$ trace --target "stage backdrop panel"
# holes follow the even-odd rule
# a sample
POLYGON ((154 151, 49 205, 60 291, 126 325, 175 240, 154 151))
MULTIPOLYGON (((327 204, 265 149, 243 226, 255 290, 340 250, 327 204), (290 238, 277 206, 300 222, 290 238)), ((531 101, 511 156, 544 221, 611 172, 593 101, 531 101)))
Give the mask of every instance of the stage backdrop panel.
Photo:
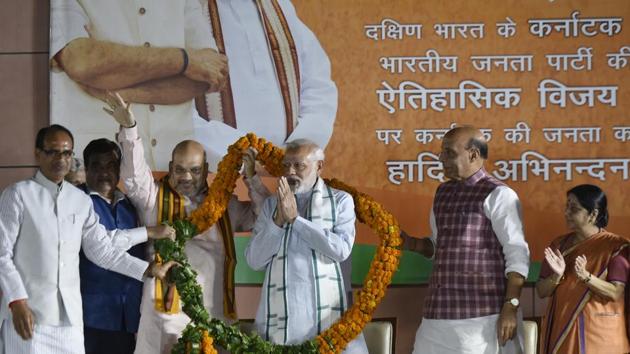
MULTIPOLYGON (((445 180, 438 158, 442 136, 452 126, 466 124, 480 127, 489 142, 490 156, 485 169, 517 191, 521 199, 527 239, 535 262, 541 261, 544 248, 552 238, 565 232, 564 218, 565 192, 575 184, 592 183, 601 186, 609 195, 610 231, 625 234, 630 227, 630 213, 625 206, 629 175, 630 107, 630 36, 627 28, 630 3, 624 0, 582 1, 507 1, 503 0, 471 1, 404 0, 320 1, 297 0, 293 3, 302 21, 313 31, 331 61, 333 78, 339 91, 338 109, 332 138, 326 149, 325 176, 338 178, 375 197, 397 216, 403 229, 415 235, 429 235, 428 219, 434 193, 438 185, 445 180)), ((64 73, 52 56, 63 47, 51 41, 51 122, 62 122, 80 130, 101 106, 72 106, 79 101, 68 89, 85 98, 76 83, 58 80, 64 73)), ((404 256, 401 272, 410 272, 395 279, 402 283, 425 281, 430 268, 430 262, 404 256)), ((362 224, 358 229, 358 244, 374 245, 377 237, 362 224)), ((111 120, 102 126, 101 136, 112 138, 118 127, 111 120)), ((370 248, 358 248, 355 253, 364 263, 371 254, 370 248)), ((78 134, 78 148, 96 136, 78 134)), ((87 36, 104 36, 87 28, 87 36)), ((175 129, 171 140, 177 141, 181 132, 175 129)), ((58 24, 53 16, 50 23, 53 32, 58 24)), ((172 145, 158 151, 166 155, 172 145)), ((99 120, 108 119, 101 110, 99 120)), ((193 111, 190 120, 200 119, 193 111)), ((162 142, 145 141, 154 146, 162 142)))
MULTIPOLYGON (((428 219, 434 192, 444 177, 437 159, 443 134, 454 124, 469 124, 481 128, 489 141, 490 149, 486 169, 515 190, 521 199, 526 233, 534 261, 541 261, 545 247, 551 239, 566 232, 564 219, 565 191, 578 184, 591 183, 602 187, 609 197, 610 231, 626 234, 630 224, 627 202, 630 128, 630 33, 627 28, 630 5, 627 1, 388 1, 368 0, 364 1, 296 1, 298 12, 318 36, 333 62, 333 77, 339 88, 339 110, 333 138, 327 149, 326 172, 371 194, 393 211, 404 229, 413 234, 429 235, 428 219)), ((360 242, 375 242, 374 235, 360 227, 360 242)))

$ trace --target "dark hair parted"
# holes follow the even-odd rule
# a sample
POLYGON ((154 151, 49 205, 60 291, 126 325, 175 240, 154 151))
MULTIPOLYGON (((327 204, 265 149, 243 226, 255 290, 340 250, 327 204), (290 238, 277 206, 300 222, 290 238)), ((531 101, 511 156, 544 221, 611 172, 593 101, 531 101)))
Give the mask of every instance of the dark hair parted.
POLYGON ((485 160, 489 159, 488 158, 488 146, 486 142, 480 139, 473 137, 471 137, 466 146, 466 150, 467 149, 475 148, 479 150, 480 154, 480 156, 485 160))
POLYGON ((40 129, 37 134, 36 137, 35 147, 40 150, 43 149, 44 141, 47 136, 54 133, 59 132, 63 132, 67 134, 70 138, 74 148, 74 138, 72 134, 68 129, 63 126, 56 124, 51 125, 40 129))
POLYGON ((567 195, 574 195, 582 207, 586 209, 590 215, 596 209, 598 212, 595 225, 601 228, 607 226, 608 222, 607 197, 602 189, 594 185, 588 184, 583 184, 572 188, 567 193, 567 195))
POLYGON ((86 147, 83 152, 83 158, 86 169, 90 167, 90 159, 93 155, 100 154, 109 153, 113 152, 115 155, 119 166, 120 166, 122 153, 120 147, 114 142, 110 140, 103 138, 99 138, 91 141, 86 147))

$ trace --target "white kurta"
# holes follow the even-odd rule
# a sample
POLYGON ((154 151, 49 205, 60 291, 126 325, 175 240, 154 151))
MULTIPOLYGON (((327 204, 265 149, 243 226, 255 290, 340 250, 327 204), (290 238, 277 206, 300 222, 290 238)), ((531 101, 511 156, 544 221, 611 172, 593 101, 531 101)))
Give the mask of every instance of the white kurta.
MULTIPOLYGON (((206 145, 209 155, 209 161, 212 171, 225 153, 228 146, 247 133, 252 132, 270 141, 278 146, 283 146, 285 142, 299 138, 307 138, 317 143, 320 147, 325 148, 332 134, 337 108, 337 89, 331 78, 330 61, 314 34, 298 17, 290 0, 278 0, 287 21, 296 45, 300 72, 300 97, 297 127, 289 137, 286 136, 286 116, 282 97, 273 62, 271 57, 265 32, 254 0, 217 0, 218 8, 229 65, 229 71, 236 115, 236 129, 217 121, 208 123, 203 120, 195 120, 196 139, 206 145)), ((207 1, 202 1, 204 7, 207 13, 207 1)))
MULTIPOLYGON (((133 46, 171 47, 178 48, 215 48, 208 21, 203 16, 199 0, 163 0, 141 1, 117 0, 51 0, 51 32, 50 55, 52 69, 50 78, 51 100, 51 122, 71 127, 75 137, 75 151, 82 151, 91 140, 105 137, 112 139, 119 126, 102 108, 105 103, 87 94, 55 64, 54 56, 75 38, 90 38, 133 46)), ((173 105, 132 104, 131 108, 140 128, 140 134, 145 144, 146 157, 152 167, 163 171, 167 170, 171 151, 178 142, 193 137, 193 119, 198 119, 192 100, 186 103, 173 105)))
MULTIPOLYGON (((137 128, 121 129, 118 137, 122 150, 121 178, 127 190, 127 195, 137 209, 144 224, 150 226, 157 225, 159 184, 154 181, 151 171, 144 159, 143 145, 137 134, 137 128)), ((215 225, 186 243, 185 251, 192 268, 198 272, 197 281, 202 288, 204 305, 211 317, 224 319, 223 296, 225 250, 219 229, 215 225)), ((135 353, 155 354, 160 353, 170 353, 171 349, 190 320, 183 312, 176 314, 166 314, 155 311, 154 306, 155 284, 152 280, 146 282, 143 291, 141 314, 135 353)), ((239 202, 234 197, 227 208, 234 231, 251 230, 255 217, 252 204, 239 202)), ((195 200, 185 200, 186 213, 191 213, 204 198, 206 194, 199 194, 195 200)))
MULTIPOLYGON (((34 178, 15 183, 4 190, 0 199, 0 285, 3 294, 0 312, 4 321, 3 330, 6 353, 44 353, 55 348, 66 348, 65 353, 82 353, 84 349, 82 333, 83 321, 79 273, 79 250, 83 250, 88 259, 101 267, 141 280, 148 265, 145 261, 132 257, 116 244, 99 221, 91 200, 85 193, 65 181, 58 185, 49 180, 38 171, 34 178), (41 338, 26 342, 20 338, 12 327, 12 319, 8 304, 19 299, 27 299, 35 318, 35 337, 41 334, 41 338)), ((129 231, 120 230, 117 234, 124 234, 129 231)), ((135 237, 126 237, 129 241, 135 237)))
MULTIPOLYGON (((517 317, 517 332, 515 338, 502 347, 498 344, 496 326, 499 314, 475 318, 459 320, 440 320, 423 318, 416 335, 413 354, 493 354, 497 353, 512 354, 523 353, 523 335, 522 312, 519 307, 517 317)), ((505 274, 515 272, 527 278, 529 267, 529 248, 524 236, 522 223, 521 206, 517 194, 507 186, 499 186, 488 195, 483 204, 485 216, 491 220, 492 227, 502 247, 505 261, 505 274)), ((435 246, 438 237, 435 217, 432 207, 430 217, 430 224, 432 232, 430 239, 435 246)))
MULTIPOLYGON (((355 224, 354 203, 351 196, 343 191, 333 190, 337 208, 336 223, 333 230, 326 230, 304 218, 310 199, 310 192, 296 195, 299 215, 293 224, 293 231, 288 241, 287 284, 288 331, 287 344, 297 344, 313 338, 317 335, 317 329, 315 295, 315 286, 312 263, 312 249, 340 263, 350 256, 355 238, 355 224)), ((251 239, 246 250, 246 258, 249 266, 256 270, 266 270, 273 256, 279 252, 285 230, 273 223, 272 216, 277 204, 276 197, 271 197, 265 201, 262 211, 255 224, 251 239)), ((258 333, 264 336, 266 325, 266 315, 267 293, 263 290, 256 317, 256 325, 258 333)), ((362 335, 349 344, 345 353, 368 353, 362 335)), ((266 289, 268 276, 266 276, 262 289, 266 289)))
POLYGON ((42 354, 83 354, 85 350, 84 346, 83 327, 75 326, 58 326, 36 325, 34 331, 32 340, 25 341, 18 335, 12 322, 7 320, 2 330, 3 334, 6 338, 6 353, 25 354, 23 353, 42 354))

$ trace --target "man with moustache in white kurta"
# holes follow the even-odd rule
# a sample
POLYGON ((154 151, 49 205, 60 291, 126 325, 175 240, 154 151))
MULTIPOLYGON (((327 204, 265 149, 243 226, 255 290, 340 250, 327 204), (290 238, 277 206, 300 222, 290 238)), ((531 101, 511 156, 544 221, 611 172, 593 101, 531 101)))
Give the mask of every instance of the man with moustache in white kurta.
POLYGON ((69 170, 73 154, 73 137, 69 130, 59 125, 42 128, 37 134, 35 154, 39 169, 33 178, 18 182, 6 188, 0 197, 0 288, 3 294, 0 310, 0 318, 4 321, 3 328, 5 353, 34 354, 84 354, 82 301, 80 292, 79 253, 82 249, 88 259, 103 268, 123 274, 142 281, 148 274, 163 278, 168 270, 174 263, 170 262, 160 266, 133 257, 117 244, 118 238, 131 239, 125 230, 119 230, 113 235, 109 234, 99 222, 91 200, 87 194, 65 181, 64 177, 69 170))

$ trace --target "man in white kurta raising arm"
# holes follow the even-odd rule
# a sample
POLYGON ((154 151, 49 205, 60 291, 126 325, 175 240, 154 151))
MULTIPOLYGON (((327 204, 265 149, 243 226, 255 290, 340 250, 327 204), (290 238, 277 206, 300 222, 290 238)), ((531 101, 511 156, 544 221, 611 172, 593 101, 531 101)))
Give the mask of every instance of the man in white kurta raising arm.
MULTIPOLYGON (((173 197, 181 198, 187 216, 206 198, 208 169, 203 147, 195 141, 184 141, 178 144, 173 151, 168 176, 161 180, 155 180, 144 158, 142 142, 137 134, 136 122, 130 108, 118 94, 109 94, 108 100, 110 112, 121 126, 118 138, 122 151, 121 178, 127 190, 128 195, 146 225, 155 225, 164 213, 160 208, 160 190, 166 186, 173 191, 173 197)), ((228 289, 225 285, 225 268, 226 251, 225 244, 232 235, 227 235, 217 224, 187 242, 185 250, 190 264, 198 272, 197 281, 202 286, 204 304, 211 317, 222 319, 230 319, 236 314, 228 313, 224 303, 228 289)), ((156 310, 156 293, 154 282, 145 284, 142 303, 140 324, 135 353, 170 353, 171 349, 190 320, 184 313, 176 309, 172 309, 171 297, 174 291, 168 291, 164 310, 156 310)), ((254 194, 265 192, 264 187, 253 174, 254 159, 250 157, 245 160, 248 165, 245 169, 251 180, 258 182, 254 186, 262 186, 262 191, 250 189, 250 193, 253 203, 239 201, 233 196, 229 203, 227 212, 233 231, 250 231, 255 219, 256 201, 261 199, 254 194)))

